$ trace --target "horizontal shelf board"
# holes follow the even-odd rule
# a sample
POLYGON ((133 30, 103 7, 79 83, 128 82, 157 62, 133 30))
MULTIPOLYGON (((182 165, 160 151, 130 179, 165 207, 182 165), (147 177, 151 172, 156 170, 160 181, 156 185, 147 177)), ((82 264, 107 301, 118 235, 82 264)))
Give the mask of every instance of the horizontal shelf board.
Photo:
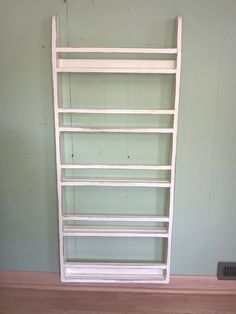
POLYGON ((109 73, 115 73, 140 74, 174 74, 176 73, 176 69, 159 69, 147 68, 141 69, 135 68, 131 69, 121 68, 82 68, 68 67, 65 67, 61 68, 56 68, 56 71, 60 73, 109 73))
POLYGON ((125 215, 127 216, 113 215, 67 215, 63 217, 64 222, 65 221, 105 221, 124 222, 169 222, 169 218, 164 216, 131 216, 125 215))
POLYGON ((107 179, 101 180, 103 179, 77 179, 70 178, 62 180, 61 183, 62 186, 109 186, 140 187, 167 187, 167 188, 171 186, 171 184, 169 181, 143 180, 129 180, 107 179))
POLYGON ((177 48, 114 48, 94 47, 56 47, 56 52, 73 53, 113 53, 142 54, 175 54, 178 52, 177 48))
POLYGON ((168 268, 166 264, 155 264, 151 265, 147 263, 133 264, 126 263, 122 264, 114 263, 90 263, 77 264, 65 263, 63 268, 65 279, 65 281, 71 282, 75 281, 84 282, 119 282, 142 283, 161 283, 165 282, 166 278, 166 272, 167 268, 168 268))
POLYGON ((80 276, 84 276, 88 277, 93 278, 97 276, 101 277, 102 276, 114 276, 117 278, 121 278, 125 276, 131 277, 132 276, 137 276, 140 278, 146 279, 150 276, 151 277, 157 275, 161 275, 162 271, 157 271, 161 269, 157 269, 153 270, 147 269, 130 269, 132 268, 126 269, 114 269, 114 270, 107 268, 109 269, 98 269, 100 270, 90 268, 86 270, 86 269, 78 269, 71 267, 73 268, 65 268, 64 272, 68 275, 74 275, 79 274, 80 276))
POLYGON ((58 127, 59 131, 64 132, 69 132, 88 133, 152 133, 166 133, 170 134, 174 132, 173 128, 96 128, 76 127, 58 127))
POLYGON ((90 71, 94 72, 100 71, 105 72, 116 71, 114 72, 133 71, 161 71, 166 70, 176 71, 176 60, 124 60, 120 59, 116 60, 102 59, 58 59, 58 65, 57 69, 58 71, 66 69, 73 69, 77 72, 90 72, 90 71))
POLYGON ((120 228, 114 227, 116 228, 89 227, 75 226, 71 225, 73 226, 64 226, 63 231, 63 236, 67 236, 100 237, 137 237, 166 238, 168 237, 168 233, 167 228, 161 227, 155 229, 153 228, 127 228, 120 228))
POLYGON ((131 170, 171 170, 172 168, 172 166, 168 165, 146 165, 136 164, 138 165, 132 164, 85 164, 63 164, 59 167, 61 167, 61 169, 108 169, 120 170, 124 169, 131 170))
POLYGON ((65 275, 63 281, 63 282, 68 283, 100 283, 98 284, 107 283, 111 283, 115 284, 118 283, 122 283, 127 284, 125 283, 132 284, 167 284, 168 282, 166 276, 157 276, 146 279, 139 278, 138 276, 130 277, 125 276, 124 278, 117 278, 114 276, 109 276, 109 278, 101 276, 95 278, 93 277, 82 277, 78 275, 71 276, 69 275, 65 275))
POLYGON ((83 268, 87 269, 91 268, 102 269, 148 269, 153 270, 164 269, 168 269, 167 264, 163 263, 150 263, 144 262, 130 263, 124 262, 126 263, 120 262, 122 263, 112 262, 65 262, 63 267, 78 269, 83 269, 83 268))
POLYGON ((73 109, 59 108, 58 111, 59 113, 76 114, 120 114, 147 115, 171 115, 175 114, 175 110, 147 109, 143 110, 133 109, 73 109))

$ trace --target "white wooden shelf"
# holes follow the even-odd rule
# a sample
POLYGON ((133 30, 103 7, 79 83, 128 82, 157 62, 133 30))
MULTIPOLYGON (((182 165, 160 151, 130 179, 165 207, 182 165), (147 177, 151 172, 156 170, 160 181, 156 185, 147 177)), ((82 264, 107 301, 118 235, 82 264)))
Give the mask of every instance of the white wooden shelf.
POLYGON ((148 263, 136 263, 138 264, 130 263, 82 263, 84 262, 77 263, 73 263, 65 263, 63 270, 65 276, 68 282, 76 282, 80 279, 80 282, 94 282, 94 278, 96 278, 96 282, 111 282, 118 283, 127 282, 127 277, 131 283, 162 283, 166 280, 165 276, 167 265, 159 263, 154 264, 148 263))
POLYGON ((55 50, 58 54, 58 52, 65 53, 93 53, 112 54, 116 53, 121 54, 121 53, 125 54, 177 54, 178 50, 179 49, 173 48, 167 48, 169 49, 161 48, 116 48, 88 47, 55 47, 55 50))
POLYGON ((136 228, 114 227, 89 227, 69 225, 64 225, 63 231, 63 235, 65 236, 69 236, 92 237, 136 237, 163 238, 167 238, 169 234, 168 233, 168 229, 164 227, 156 228, 142 228, 134 227, 136 228))
POLYGON ((131 164, 62 164, 61 167, 61 169, 96 169, 115 170, 162 170, 166 171, 172 169, 172 166, 170 165, 151 165, 131 164))
POLYGON ((74 132, 81 133, 170 133, 170 134, 174 132, 173 128, 95 128, 77 127, 60 127, 58 128, 60 132, 67 132, 76 133, 74 132))
POLYGON ((148 74, 152 73, 155 74, 160 73, 165 74, 171 74, 176 73, 176 62, 173 60, 129 60, 91 59, 58 59, 58 65, 56 68, 56 72, 66 72, 89 73, 144 73, 148 74))
POLYGON ((163 187, 168 188, 171 186, 171 182, 164 180, 159 181, 155 180, 134 180, 122 179, 124 180, 118 179, 82 179, 68 178, 64 178, 61 182, 62 187, 63 186, 107 186, 128 187, 163 187))
POLYGON ((172 109, 167 110, 155 109, 143 109, 145 110, 139 109, 86 109, 82 108, 80 109, 76 108, 72 109, 63 108, 59 108, 58 111, 59 113, 72 114, 116 114, 139 115, 171 115, 175 114, 175 110, 170 110, 172 109))
POLYGON ((175 114, 175 110, 170 110, 152 109, 147 109, 143 110, 139 109, 86 109, 82 108, 80 109, 76 108, 72 109, 63 108, 59 108, 57 113, 72 114, 106 114, 133 115, 173 115, 175 114))
POLYGON ((98 222, 102 221, 115 222, 169 222, 169 217, 163 216, 131 216, 127 215, 123 216, 119 215, 67 215, 63 216, 63 221, 93 221, 98 222))
POLYGON ((167 264, 163 263, 153 262, 140 262, 136 263, 132 262, 80 262, 78 265, 77 261, 71 260, 64 262, 65 267, 84 268, 84 269, 89 268, 90 268, 92 272, 92 268, 96 267, 98 269, 103 269, 103 268, 107 269, 111 269, 115 267, 117 269, 122 269, 126 268, 131 269, 138 269, 138 268, 146 270, 147 269, 153 270, 158 269, 167 269, 167 264))
MULTIPOLYGON (((179 102, 182 34, 182 17, 177 17, 177 33, 176 48, 119 48, 91 47, 59 47, 57 29, 58 19, 55 15, 52 19, 52 62, 54 109, 57 179, 60 256, 60 265, 61 281, 66 282, 137 283, 168 283, 170 276, 171 245, 173 216, 176 150, 179 102), (170 74, 175 77, 174 90, 174 100, 173 107, 169 109, 162 108, 161 104, 155 104, 159 109, 151 108, 147 103, 145 107, 132 109, 124 108, 93 108, 94 103, 88 107, 84 106, 80 108, 67 108, 69 104, 63 104, 60 98, 62 84, 59 84, 61 73, 111 73, 115 75, 120 73, 135 74, 170 74), (63 133, 86 133, 90 134, 99 133, 107 133, 106 137, 113 133, 151 134, 170 134, 172 139, 170 147, 170 160, 166 165, 151 164, 87 163, 63 163, 63 133), (63 200, 67 186, 122 187, 168 188, 168 198, 165 216, 155 215, 129 215, 115 215, 111 213, 106 215, 102 214, 80 214, 78 208, 78 214, 67 214, 68 209, 63 200), (68 242, 70 237, 93 237, 98 238, 105 237, 156 238, 165 239, 166 246, 163 252, 165 259, 164 263, 147 263, 139 262, 135 263, 119 262, 107 263, 95 262, 71 261, 67 259, 65 249, 65 238, 68 242), (171 127, 129 127, 125 126, 119 127, 100 127, 64 126, 61 122, 66 115, 118 115, 144 115, 169 116, 171 127), (169 180, 162 180, 142 178, 135 179, 125 178, 80 178, 75 176, 79 170, 114 170, 135 170, 168 171, 169 180), (133 222, 132 226, 113 226, 118 222, 133 222), (109 227, 105 226, 99 227, 100 222, 115 222, 109 227), (66 170, 71 170, 69 174, 74 173, 72 178, 67 176, 66 170), (137 227, 144 222, 151 227, 137 227), (161 227, 153 227, 153 222, 160 223, 161 227), (164 61, 162 55, 166 55, 164 61), (82 222, 79 227, 78 222, 82 222)), ((77 107, 82 105, 76 103, 77 107)), ((139 193, 143 193, 142 188, 139 193)))

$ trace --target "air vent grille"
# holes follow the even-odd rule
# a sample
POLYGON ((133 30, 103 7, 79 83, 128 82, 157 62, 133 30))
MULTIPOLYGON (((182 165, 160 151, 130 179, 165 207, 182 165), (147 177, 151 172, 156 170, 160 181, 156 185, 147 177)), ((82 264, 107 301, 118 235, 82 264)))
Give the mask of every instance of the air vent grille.
POLYGON ((218 280, 236 280, 236 262, 219 262, 218 265, 217 272, 217 276, 218 280))

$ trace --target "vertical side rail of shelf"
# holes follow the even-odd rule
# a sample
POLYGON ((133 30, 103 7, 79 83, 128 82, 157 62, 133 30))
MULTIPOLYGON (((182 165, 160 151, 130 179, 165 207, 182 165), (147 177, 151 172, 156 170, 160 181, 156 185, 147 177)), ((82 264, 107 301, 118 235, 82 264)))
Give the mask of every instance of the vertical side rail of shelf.
POLYGON ((52 67, 53 89, 54 116, 55 139, 56 153, 56 164, 57 186, 57 194, 58 208, 59 230, 59 243, 60 265, 60 270, 61 280, 65 282, 64 273, 64 251, 63 230, 62 207, 62 196, 61 173, 61 153, 60 143, 59 120, 59 114, 58 110, 59 106, 58 80, 58 74, 56 69, 57 67, 57 53, 56 49, 58 41, 58 17, 53 15, 52 20, 52 39, 51 43, 52 47, 52 67))
POLYGON ((169 282, 170 278, 170 269, 171 251, 172 235, 173 215, 174 195, 175 189, 175 185, 176 153, 177 139, 178 117, 179 107, 180 85, 181 61, 181 57, 182 35, 182 17, 178 15, 177 22, 177 52, 176 65, 175 86, 175 90, 174 107, 175 111, 173 125, 172 145, 171 162, 172 167, 171 174, 171 183, 169 201, 169 231, 167 249, 167 266, 166 281, 169 282))

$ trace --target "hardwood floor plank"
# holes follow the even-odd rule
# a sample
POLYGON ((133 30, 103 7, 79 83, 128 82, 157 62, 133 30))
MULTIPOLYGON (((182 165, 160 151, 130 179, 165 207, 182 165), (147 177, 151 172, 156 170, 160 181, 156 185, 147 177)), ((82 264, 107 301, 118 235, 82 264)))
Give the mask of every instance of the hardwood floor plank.
POLYGON ((214 276, 171 276, 170 284, 166 285, 162 284, 103 284, 88 283, 68 284, 61 283, 59 273, 41 272, 29 272, 7 271, 0 271, 0 288, 14 288, 44 290, 76 291, 112 292, 119 293, 117 292, 130 293, 154 293, 158 294, 162 293, 167 294, 204 294, 235 295, 236 298, 236 281, 232 280, 219 280, 214 276))
POLYGON ((0 288, 0 314, 45 314, 123 314, 217 314, 236 314, 236 300, 235 295, 217 295, 173 294, 134 293, 110 292, 69 291, 51 290, 23 289, 7 288, 0 288))

